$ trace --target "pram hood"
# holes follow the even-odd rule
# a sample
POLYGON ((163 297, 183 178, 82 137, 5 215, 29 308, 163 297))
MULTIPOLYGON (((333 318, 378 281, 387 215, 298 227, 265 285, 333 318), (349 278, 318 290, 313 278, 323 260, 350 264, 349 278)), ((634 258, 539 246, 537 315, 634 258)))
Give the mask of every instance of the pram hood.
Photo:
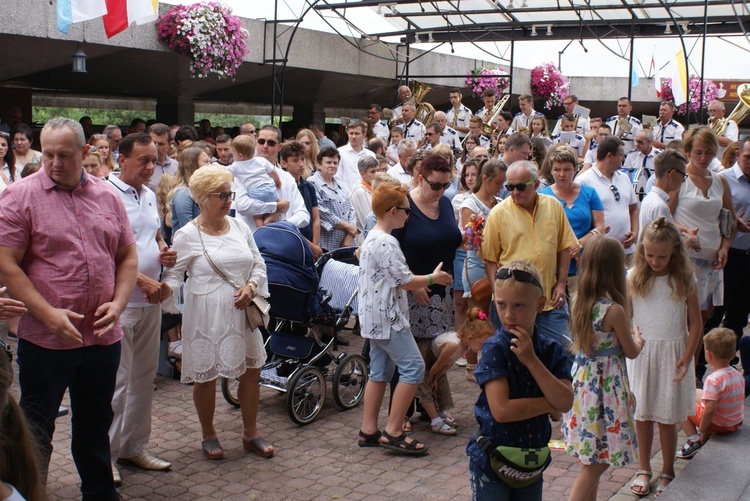
POLYGON ((269 285, 280 285, 293 288, 301 292, 309 293, 318 290, 319 278, 316 269, 313 255, 306 241, 297 228, 291 222, 283 221, 268 224, 258 229, 253 235, 259 250, 265 261, 269 285))

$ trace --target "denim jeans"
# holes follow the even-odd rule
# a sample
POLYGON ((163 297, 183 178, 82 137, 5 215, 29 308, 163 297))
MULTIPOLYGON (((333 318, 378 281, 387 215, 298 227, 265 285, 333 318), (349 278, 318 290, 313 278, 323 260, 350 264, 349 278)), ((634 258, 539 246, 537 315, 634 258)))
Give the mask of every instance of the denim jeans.
POLYGON ((515 489, 510 487, 506 484, 496 475, 492 478, 488 477, 484 471, 471 460, 469 463, 469 478, 473 496, 473 501, 541 501, 543 489, 543 478, 528 486, 520 489, 515 489))
POLYGON ((111 471, 110 460, 110 447, 108 433, 113 417, 111 405, 120 358, 121 345, 119 341, 109 346, 91 346, 67 350, 54 350, 43 348, 22 339, 18 343, 19 382, 21 391, 20 405, 35 434, 41 449, 42 470, 45 477, 52 450, 52 438, 55 427, 55 420, 66 389, 69 389, 72 414, 72 438, 71 451, 81 479, 82 500, 107 501, 118 498, 111 471))

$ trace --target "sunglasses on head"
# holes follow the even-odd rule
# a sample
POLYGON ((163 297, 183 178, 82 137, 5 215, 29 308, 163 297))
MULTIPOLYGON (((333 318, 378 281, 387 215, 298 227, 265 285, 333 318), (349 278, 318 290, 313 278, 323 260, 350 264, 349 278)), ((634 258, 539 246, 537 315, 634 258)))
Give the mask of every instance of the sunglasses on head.
POLYGON ((513 184, 507 183, 506 182, 505 187, 506 189, 509 193, 514 191, 514 189, 516 189, 520 192, 526 191, 525 190, 527 186, 529 186, 533 185, 536 180, 532 179, 524 183, 513 184))
POLYGON ((505 268, 501 268, 496 271, 495 278, 497 280, 506 280, 512 277, 514 279, 518 282, 528 283, 536 286, 543 290, 542 286, 534 275, 523 270, 505 268))
POLYGON ((433 191, 437 191, 444 190, 448 189, 451 185, 451 183, 450 182, 442 183, 436 182, 432 182, 425 178, 423 178, 424 180, 430 187, 433 191))
POLYGON ((609 186, 610 190, 613 194, 616 201, 617 202, 621 201, 620 200, 620 194, 616 186, 612 185, 609 186))
POLYGON ((260 139, 257 139, 257 144, 262 145, 268 144, 269 147, 273 147, 277 145, 279 143, 275 140, 271 139, 258 138, 260 139))
POLYGON ((231 200, 234 201, 235 199, 235 192, 219 192, 217 193, 212 193, 212 194, 217 196, 221 201, 226 202, 227 200, 231 200))

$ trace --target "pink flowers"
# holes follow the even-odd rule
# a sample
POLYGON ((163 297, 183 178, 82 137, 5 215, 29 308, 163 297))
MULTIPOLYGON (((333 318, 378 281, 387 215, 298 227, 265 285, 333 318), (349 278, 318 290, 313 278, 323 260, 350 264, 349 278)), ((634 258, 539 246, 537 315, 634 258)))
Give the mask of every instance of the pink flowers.
POLYGON ((472 95, 476 97, 481 97, 482 93, 485 89, 495 88, 498 94, 504 94, 509 85, 509 78, 501 78, 501 76, 507 76, 507 74, 503 69, 495 67, 483 67, 483 68, 471 71, 465 83, 466 87, 472 91, 472 95))
POLYGON ((157 22, 157 37, 168 45, 170 49, 190 57, 190 72, 199 78, 206 78, 211 72, 222 78, 234 76, 249 51, 247 47, 248 34, 238 17, 231 15, 231 9, 215 2, 206 2, 189 5, 179 5, 174 7, 157 22))
MULTIPOLYGON (((688 102, 681 105, 677 108, 678 115, 686 115, 689 110, 695 112, 699 110, 701 106, 701 84, 700 77, 696 75, 691 75, 689 79, 688 92, 688 102)), ((703 108, 708 108, 709 103, 718 98, 718 88, 716 84, 710 80, 703 79, 703 108)), ((660 94, 656 93, 662 100, 669 101, 673 100, 674 96, 672 90, 672 78, 667 78, 662 80, 662 89, 660 94)))
POLYGON ((532 94, 545 99, 545 103, 544 108, 549 109, 555 105, 560 106, 569 93, 569 82, 553 63, 546 63, 536 67, 531 70, 531 86, 532 94))

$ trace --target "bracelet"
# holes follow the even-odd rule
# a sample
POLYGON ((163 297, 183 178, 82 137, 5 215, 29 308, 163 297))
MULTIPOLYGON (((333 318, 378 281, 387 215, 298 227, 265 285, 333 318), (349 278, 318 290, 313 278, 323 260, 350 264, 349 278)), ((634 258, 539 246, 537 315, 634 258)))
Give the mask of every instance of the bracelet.
POLYGON ((429 282, 429 286, 433 285, 434 281, 433 283, 433 278, 431 274, 428 275, 429 282))
POLYGON ((252 287, 253 290, 257 290, 257 284, 255 281, 251 280, 247 282, 246 286, 252 287))
POLYGON ((471 370, 475 370, 477 368, 478 364, 475 364, 467 363, 466 368, 467 371, 471 370))
POLYGON ((598 229, 594 228, 595 229, 590 230, 589 234, 590 233, 594 235, 600 235, 601 233, 598 229))

